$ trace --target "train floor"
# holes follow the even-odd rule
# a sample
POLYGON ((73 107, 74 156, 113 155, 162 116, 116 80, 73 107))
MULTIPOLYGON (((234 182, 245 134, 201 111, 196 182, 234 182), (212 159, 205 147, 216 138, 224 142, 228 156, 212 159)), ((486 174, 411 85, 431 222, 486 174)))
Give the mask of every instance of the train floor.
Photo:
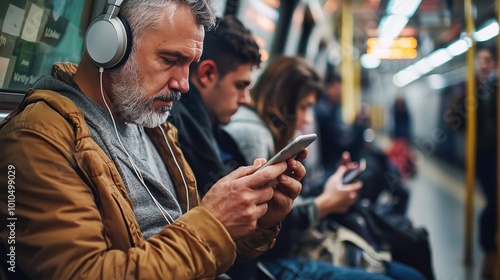
POLYGON ((435 275, 437 280, 481 280, 480 273, 482 256, 478 241, 478 220, 480 212, 484 205, 484 198, 480 190, 476 190, 474 202, 474 212, 473 261, 471 265, 465 265, 464 261, 465 211, 465 176, 462 170, 439 159, 429 157, 418 164, 418 172, 407 184, 411 192, 408 214, 415 226, 425 226, 429 232, 432 251, 433 262, 435 275))

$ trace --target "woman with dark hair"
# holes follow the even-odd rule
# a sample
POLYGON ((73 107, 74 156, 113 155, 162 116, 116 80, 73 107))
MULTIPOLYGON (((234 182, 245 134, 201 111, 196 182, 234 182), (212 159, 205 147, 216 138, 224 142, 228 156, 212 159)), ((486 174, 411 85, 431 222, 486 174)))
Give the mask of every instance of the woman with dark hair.
POLYGON ((262 74, 251 92, 251 106, 242 106, 232 118, 231 123, 224 128, 237 140, 240 149, 247 161, 252 162, 254 158, 259 157, 270 158, 275 152, 285 147, 297 131, 297 127, 304 123, 312 120, 311 107, 315 104, 318 93, 323 89, 319 76, 314 69, 307 64, 305 60, 299 57, 279 57, 272 61, 262 74))

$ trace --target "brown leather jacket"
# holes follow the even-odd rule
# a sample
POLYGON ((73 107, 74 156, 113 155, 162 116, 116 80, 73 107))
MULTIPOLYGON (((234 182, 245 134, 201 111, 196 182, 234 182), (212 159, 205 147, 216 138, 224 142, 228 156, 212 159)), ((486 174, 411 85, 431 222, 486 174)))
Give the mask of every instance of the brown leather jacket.
POLYGON ((261 251, 260 246, 268 247, 277 234, 274 230, 259 231, 246 239, 235 243, 220 222, 204 208, 196 207, 199 203, 194 176, 183 156, 177 141, 177 131, 169 122, 162 125, 188 185, 188 195, 185 191, 180 172, 176 166, 159 128, 146 130, 164 161, 172 177, 183 212, 186 211, 186 194, 189 198, 192 209, 147 241, 143 238, 133 211, 133 206, 115 165, 92 139, 81 111, 72 101, 53 91, 37 90, 28 92, 24 100, 0 125, 0 211, 3 221, 0 229, 1 279, 212 279, 227 270, 234 261, 237 253, 247 258, 256 257, 261 251), (13 266, 16 272, 9 271, 13 266))

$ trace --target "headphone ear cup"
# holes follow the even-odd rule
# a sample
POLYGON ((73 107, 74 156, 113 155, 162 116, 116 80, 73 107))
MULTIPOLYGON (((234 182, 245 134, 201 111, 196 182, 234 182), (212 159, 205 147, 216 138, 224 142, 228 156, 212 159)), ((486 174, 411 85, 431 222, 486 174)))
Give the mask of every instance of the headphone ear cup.
POLYGON ((85 36, 85 45, 89 56, 95 65, 106 69, 120 66, 124 62, 125 62, 131 50, 132 38, 130 28, 126 20, 119 16, 106 19, 110 14, 98 16, 90 25, 85 36))

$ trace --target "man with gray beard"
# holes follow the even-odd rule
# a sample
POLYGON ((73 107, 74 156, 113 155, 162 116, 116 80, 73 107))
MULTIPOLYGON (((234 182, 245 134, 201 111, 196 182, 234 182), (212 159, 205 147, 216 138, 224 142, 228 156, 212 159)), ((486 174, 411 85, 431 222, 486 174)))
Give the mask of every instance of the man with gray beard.
POLYGON ((138 0, 118 1, 109 4, 106 12, 91 23, 86 35, 86 51, 79 65, 60 63, 54 65, 51 77, 43 77, 35 83, 22 102, 0 125, 0 170, 0 186, 6 191, 0 193, 0 212, 3 218, 10 215, 10 196, 15 195, 15 245, 9 240, 10 229, 4 223, 0 228, 1 279, 213 279, 228 269, 237 257, 241 259, 253 258, 272 247, 284 219, 301 189, 300 181, 306 172, 300 161, 306 157, 305 151, 298 159, 256 170, 263 162, 241 168, 218 180, 200 201, 194 176, 179 147, 176 128, 165 122, 174 103, 188 88, 189 65, 200 58, 203 46, 204 32, 215 24, 213 12, 207 0, 138 0), (13 270, 4 258, 15 252, 13 270), (272 185, 277 181, 280 185, 275 190, 272 185))

